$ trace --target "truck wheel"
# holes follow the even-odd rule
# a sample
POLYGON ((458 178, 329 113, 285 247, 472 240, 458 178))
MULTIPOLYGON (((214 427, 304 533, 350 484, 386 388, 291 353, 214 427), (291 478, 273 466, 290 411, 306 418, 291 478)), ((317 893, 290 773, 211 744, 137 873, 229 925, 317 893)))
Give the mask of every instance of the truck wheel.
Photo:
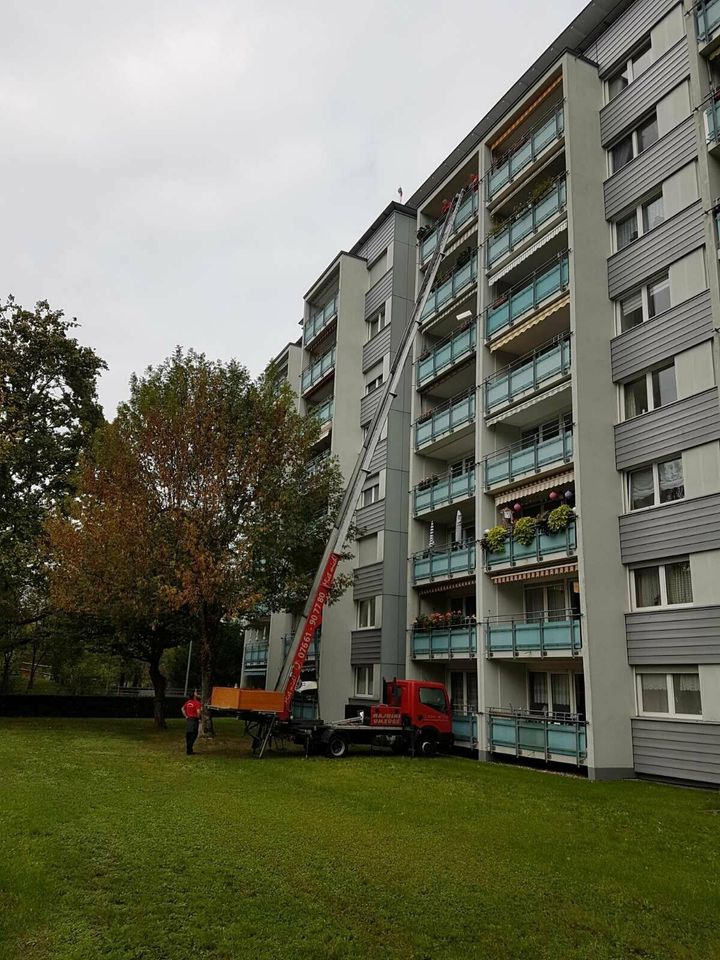
POLYGON ((435 737, 431 732, 421 731, 416 735, 415 751, 416 755, 423 757, 433 757, 437 752, 437 741, 435 737))
POLYGON ((348 750, 348 744, 345 738, 338 734, 333 734, 329 739, 327 745, 327 754, 330 758, 339 759, 346 757, 348 750))

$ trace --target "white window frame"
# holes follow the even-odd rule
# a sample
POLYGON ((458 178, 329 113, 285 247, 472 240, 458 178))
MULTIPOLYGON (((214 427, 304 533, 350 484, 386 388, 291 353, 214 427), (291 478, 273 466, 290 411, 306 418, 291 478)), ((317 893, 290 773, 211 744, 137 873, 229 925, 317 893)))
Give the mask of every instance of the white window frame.
POLYGON ((554 716, 556 712, 552 698, 552 684, 551 679, 552 675, 562 675, 568 677, 570 701, 570 716, 577 716, 577 702, 575 684, 575 680, 576 672, 559 669, 528 669, 526 672, 526 679, 525 683, 527 708, 530 709, 531 703, 530 674, 544 674, 546 677, 546 689, 548 701, 548 708, 547 717, 550 718, 554 716))
POLYGON ((379 625, 378 606, 378 596, 367 597, 356 601, 356 629, 360 630, 369 629, 377 629, 379 625), (369 622, 363 622, 366 618, 369 622))
POLYGON ((617 218, 613 225, 614 227, 614 242, 615 252, 619 252, 627 249, 649 232, 666 222, 664 206, 664 197, 662 191, 656 191, 634 207, 626 211, 622 217, 617 218), (663 221, 659 224, 646 230, 644 224, 644 218, 643 211, 649 204, 659 199, 663 201, 663 221), (619 233, 618 228, 621 221, 625 221, 634 213, 637 230, 637 233, 634 239, 622 247, 619 246, 619 233))
POLYGON ((635 62, 643 55, 649 52, 652 54, 652 45, 649 33, 635 48, 635 53, 627 58, 624 62, 617 64, 611 75, 606 78, 605 83, 605 99, 606 103, 611 102, 625 90, 621 91, 611 98, 610 93, 610 85, 611 81, 626 71, 628 79, 628 86, 642 75, 651 66, 654 61, 650 61, 643 71, 635 72, 635 62))
MULTIPOLYGON (((655 319, 667 311, 661 311, 650 316, 650 288, 662 282, 666 282, 669 290, 671 298, 669 270, 667 270, 657 275, 642 286, 639 291, 641 299, 642 318, 641 325, 655 319)), ((622 304, 636 294, 638 291, 636 290, 616 301, 617 309, 617 330, 618 336, 636 328, 630 328, 626 331, 623 330, 622 323, 623 314, 622 311, 622 304)), ((672 309, 672 303, 667 309, 666 310, 672 309)))
POLYGON ((373 339, 378 334, 388 325, 388 321, 386 313, 386 307, 384 303, 372 316, 366 319, 367 329, 367 342, 373 339))
POLYGON ((661 370, 669 369, 672 366, 675 376, 676 395, 677 393, 677 379, 676 366, 673 358, 672 364, 664 364, 651 370, 640 376, 627 381, 621 385, 621 392, 623 421, 647 414, 669 404, 662 404, 656 408, 654 404, 654 395, 652 381, 653 374, 661 370), (644 377, 646 380, 646 392, 648 405, 648 409, 643 413, 628 415, 626 409, 625 387, 640 380, 644 377))
POLYGON ((454 676, 461 678, 462 698, 460 705, 461 709, 456 709, 455 700, 451 704, 453 714, 468 715, 476 714, 478 712, 479 700, 477 677, 477 673, 473 671, 461 671, 455 670, 450 672, 448 687, 451 695, 453 683, 452 678, 454 676), (476 680, 475 692, 475 701, 471 702, 468 693, 468 678, 472 676, 476 680))
POLYGON ((675 712, 674 675, 700 675, 697 667, 679 667, 673 671, 669 671, 665 668, 644 667, 636 668, 635 675, 637 715, 662 719, 681 719, 699 721, 703 719, 702 688, 700 684, 700 714, 684 714, 675 712), (642 675, 661 675, 666 677, 666 681, 668 704, 668 712, 645 711, 643 702, 642 675))
POLYGON ((649 121, 654 120, 657 126, 658 121, 657 114, 657 110, 653 108, 653 111, 637 124, 629 134, 625 134, 609 147, 608 152, 608 163, 609 175, 619 172, 635 159, 656 143, 659 138, 659 130, 658 133, 658 138, 650 145, 644 149, 640 149, 639 136, 640 129, 648 125, 649 121), (619 144, 628 139, 628 136, 631 140, 632 148, 632 157, 622 166, 615 169, 613 161, 613 151, 619 144))
POLYGON ((692 607, 694 603, 694 592, 692 580, 692 565, 689 560, 689 555, 665 559, 662 563, 652 562, 634 565, 628 569, 630 580, 630 589, 631 607, 633 611, 648 611, 666 609, 679 609, 692 607), (684 563, 685 561, 690 565, 690 576, 691 590, 693 594, 693 600, 682 603, 668 603, 667 596, 666 567, 678 563, 684 563), (635 571, 652 568, 659 570, 660 600, 660 604, 643 607, 638 605, 636 594, 635 571))
POLYGON ((353 667, 353 689, 355 698, 372 699, 376 699, 375 686, 375 664, 358 664, 353 667))
POLYGON ((361 492, 360 503, 360 507, 365 507, 377 502, 381 499, 380 480, 380 473, 368 475, 366 485, 361 492))
POLYGON ((655 509, 683 501, 688 497, 685 488, 685 474, 683 458, 681 454, 675 457, 666 458, 626 472, 626 488, 627 508, 628 512, 639 513, 645 510, 655 509), (660 497, 659 469, 662 465, 679 459, 682 468, 683 496, 677 499, 661 502, 660 497), (651 468, 653 475, 653 504, 643 507, 632 507, 632 500, 631 479, 633 474, 651 468))

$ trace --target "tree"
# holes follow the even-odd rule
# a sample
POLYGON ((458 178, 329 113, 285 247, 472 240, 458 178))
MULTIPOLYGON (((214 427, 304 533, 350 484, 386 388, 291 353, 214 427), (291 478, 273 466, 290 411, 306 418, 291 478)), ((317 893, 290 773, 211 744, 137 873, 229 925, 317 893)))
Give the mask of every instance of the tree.
POLYGON ((33 633, 27 628, 48 614, 42 533, 44 521, 73 488, 73 475, 80 455, 103 418, 96 391, 98 374, 107 366, 91 348, 81 346, 71 333, 78 323, 65 319, 62 310, 52 311, 46 301, 39 302, 33 310, 26 310, 10 297, 0 305, 0 646, 7 664, 13 648, 31 641, 33 633))
MULTIPOLYGON (((270 372, 254 381, 242 365, 209 361, 202 355, 178 349, 170 359, 132 379, 130 400, 119 407, 115 422, 99 433, 93 457, 81 474, 80 495, 70 521, 61 522, 51 534, 63 560, 56 563, 58 584, 66 577, 62 570, 94 570, 93 581, 66 583, 60 600, 69 609, 82 591, 84 601, 76 607, 87 615, 93 602, 112 595, 113 622, 132 621, 133 611, 141 611, 144 623, 152 610, 158 624, 175 615, 175 624, 191 622, 198 639, 204 703, 209 702, 214 652, 222 623, 246 617, 261 601, 272 609, 297 606, 310 584, 343 488, 337 464, 329 460, 308 471, 319 429, 314 420, 298 414, 291 391, 270 372), (115 568, 107 562, 123 548, 129 557, 123 591, 111 585, 115 568), (96 530, 90 557, 87 531, 96 530)), ((208 709, 203 717, 204 733, 212 730, 208 709)), ((347 578, 339 578, 336 595, 347 586, 347 578)))

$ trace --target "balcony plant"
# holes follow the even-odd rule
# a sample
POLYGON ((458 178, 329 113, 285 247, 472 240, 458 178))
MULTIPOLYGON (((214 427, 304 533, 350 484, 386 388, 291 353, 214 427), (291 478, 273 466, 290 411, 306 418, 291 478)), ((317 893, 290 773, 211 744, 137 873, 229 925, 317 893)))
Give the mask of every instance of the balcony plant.
POLYGON ((547 518, 546 525, 549 533, 558 533, 566 530, 574 518, 574 512, 572 508, 566 504, 561 505, 551 510, 547 518))
POLYGON ((425 614, 420 614, 415 617, 413 624, 414 629, 425 629, 429 628, 430 624, 430 620, 429 615, 425 614))
POLYGON ((423 423, 431 419, 433 414, 432 411, 427 411, 421 414, 417 419, 417 423, 423 423))
POLYGON ((470 261, 472 257, 473 251, 471 247, 468 247, 461 251, 457 259, 456 266, 458 269, 465 265, 470 261))
POLYGON ((512 533, 513 540, 523 546, 527 547, 531 545, 535 539, 536 535, 536 519, 530 516, 522 517, 514 522, 512 533))
POLYGON ((502 553, 509 533, 508 529, 502 525, 496 525, 485 532, 484 536, 481 540, 481 544, 489 553, 502 553))
POLYGON ((417 485, 417 490, 424 490, 429 488, 434 485, 438 478, 436 475, 434 475, 429 477, 421 479, 417 485))

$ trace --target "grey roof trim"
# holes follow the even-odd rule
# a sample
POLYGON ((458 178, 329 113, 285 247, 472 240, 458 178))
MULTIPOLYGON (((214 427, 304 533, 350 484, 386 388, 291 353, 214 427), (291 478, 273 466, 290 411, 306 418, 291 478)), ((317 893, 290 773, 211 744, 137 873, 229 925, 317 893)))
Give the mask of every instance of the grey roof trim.
POLYGON ((359 239, 352 247, 350 253, 355 254, 390 215, 394 211, 416 219, 417 209, 407 204, 401 204, 395 201, 391 201, 388 205, 378 216, 359 239))
POLYGON ((509 111, 521 100, 532 87, 564 53, 585 50, 598 35, 620 16, 635 0, 592 0, 587 5, 509 90, 489 111, 407 201, 409 206, 418 207, 467 156, 502 118, 509 111))
POLYGON ((347 256, 365 262, 364 258, 358 256, 348 251, 340 250, 304 295, 303 300, 310 300, 312 295, 317 292, 328 279, 332 271, 339 266, 340 261, 343 256, 347 256))

